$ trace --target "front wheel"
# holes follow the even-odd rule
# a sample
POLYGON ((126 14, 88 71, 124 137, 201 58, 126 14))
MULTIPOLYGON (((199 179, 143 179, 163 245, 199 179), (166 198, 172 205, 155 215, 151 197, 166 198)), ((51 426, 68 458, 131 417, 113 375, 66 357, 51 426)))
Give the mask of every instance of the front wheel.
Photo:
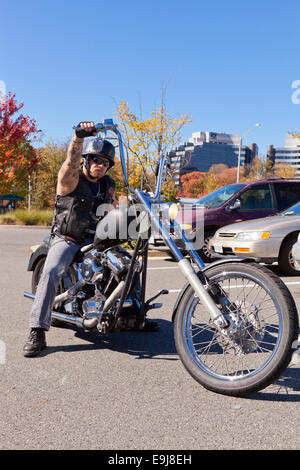
POLYGON ((278 259, 278 264, 280 269, 284 274, 293 275, 299 275, 299 270, 296 268, 292 252, 293 245, 297 242, 298 236, 298 234, 295 234, 284 242, 280 250, 280 253, 278 259))
POLYGON ((203 245, 201 249, 197 250, 198 253, 204 263, 210 263, 216 259, 213 254, 209 249, 209 245, 210 239, 214 236, 215 232, 215 230, 207 230, 209 231, 205 231, 204 236, 203 245))
POLYGON ((213 266, 205 271, 210 281, 216 284, 227 299, 227 305, 222 307, 223 313, 229 324, 227 328, 218 328, 213 322, 207 309, 194 294, 192 287, 188 288, 179 305, 175 319, 174 332, 177 351, 187 371, 204 387, 217 393, 233 396, 244 396, 263 389, 278 379, 290 362, 292 353, 292 343, 298 338, 298 318, 296 306, 289 291, 280 278, 266 268, 250 263, 232 263, 224 265, 213 266))

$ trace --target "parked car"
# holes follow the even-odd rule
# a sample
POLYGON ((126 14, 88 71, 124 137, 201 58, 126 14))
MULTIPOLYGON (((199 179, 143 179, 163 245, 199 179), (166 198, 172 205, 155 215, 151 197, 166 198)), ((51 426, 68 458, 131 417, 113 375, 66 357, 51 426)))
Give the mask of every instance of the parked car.
POLYGON ((215 254, 230 256, 247 257, 255 258, 259 262, 264 262, 269 264, 277 262, 281 271, 285 274, 300 275, 300 266, 295 263, 292 249, 298 238, 300 231, 300 202, 277 215, 228 225, 216 231, 215 235, 211 239, 209 243, 209 248, 215 254))
MULTIPOLYGON (((210 261, 214 258, 214 254, 208 249, 210 240, 218 229, 233 223, 253 219, 261 218, 278 213, 286 209, 300 200, 300 179, 285 179, 270 179, 233 184, 222 187, 205 196, 198 200, 196 204, 192 204, 184 205, 182 209, 179 213, 176 220, 180 223, 185 230, 186 235, 192 240, 195 234, 195 240, 200 239, 202 234, 202 247, 195 246, 201 257, 206 262, 210 261)), ((184 249, 183 245, 179 240, 178 245, 184 249)))

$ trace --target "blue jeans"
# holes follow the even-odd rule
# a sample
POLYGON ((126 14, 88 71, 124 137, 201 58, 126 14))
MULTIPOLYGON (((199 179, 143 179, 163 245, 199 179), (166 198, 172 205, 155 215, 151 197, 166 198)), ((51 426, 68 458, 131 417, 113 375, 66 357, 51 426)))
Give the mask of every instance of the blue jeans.
POLYGON ((40 279, 38 285, 30 314, 30 328, 42 328, 46 330, 49 330, 51 322, 51 313, 58 286, 63 274, 69 267, 75 255, 82 245, 66 240, 55 235, 51 238, 50 246, 40 279))

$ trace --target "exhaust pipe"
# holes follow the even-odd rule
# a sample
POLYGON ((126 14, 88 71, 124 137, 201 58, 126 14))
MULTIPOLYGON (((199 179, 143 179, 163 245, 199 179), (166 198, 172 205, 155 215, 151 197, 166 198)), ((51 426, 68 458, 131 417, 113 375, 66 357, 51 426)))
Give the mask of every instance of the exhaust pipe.
MULTIPOLYGON (((77 316, 73 316, 64 314, 57 312, 52 311, 51 316, 56 319, 69 323, 70 323, 85 329, 92 329, 96 327, 99 320, 99 316, 87 319, 77 316)), ((117 287, 112 293, 106 300, 103 309, 103 313, 109 310, 120 296, 125 283, 125 281, 121 281, 117 287)), ((25 291, 23 296, 35 300, 35 295, 26 291, 25 291)), ((61 296, 65 295, 65 299, 70 298, 66 295, 67 293, 61 294, 61 296)))
POLYGON ((54 302, 54 306, 60 303, 73 297, 83 288, 86 283, 87 282, 83 279, 80 279, 77 283, 65 292, 60 294, 55 297, 54 302))
MULTIPOLYGON (((62 321, 77 325, 78 326, 86 328, 83 326, 84 320, 83 318, 69 315, 61 314, 62 313, 52 311, 51 314, 52 317, 62 321)), ((35 299, 35 295, 26 291, 24 293, 24 297, 29 298, 33 300, 35 299)), ((95 320, 94 318, 91 320, 95 320)))

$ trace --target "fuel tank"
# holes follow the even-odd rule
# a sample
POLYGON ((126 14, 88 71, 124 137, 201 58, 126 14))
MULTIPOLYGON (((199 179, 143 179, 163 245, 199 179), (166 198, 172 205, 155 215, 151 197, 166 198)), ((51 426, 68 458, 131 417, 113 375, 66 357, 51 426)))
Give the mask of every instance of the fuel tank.
POLYGON ((140 233, 145 238, 150 237, 150 225, 148 216, 145 211, 137 210, 132 206, 128 207, 115 208, 109 212, 98 222, 94 239, 94 245, 98 250, 103 251, 108 248, 124 243, 129 239, 135 241, 140 233))

